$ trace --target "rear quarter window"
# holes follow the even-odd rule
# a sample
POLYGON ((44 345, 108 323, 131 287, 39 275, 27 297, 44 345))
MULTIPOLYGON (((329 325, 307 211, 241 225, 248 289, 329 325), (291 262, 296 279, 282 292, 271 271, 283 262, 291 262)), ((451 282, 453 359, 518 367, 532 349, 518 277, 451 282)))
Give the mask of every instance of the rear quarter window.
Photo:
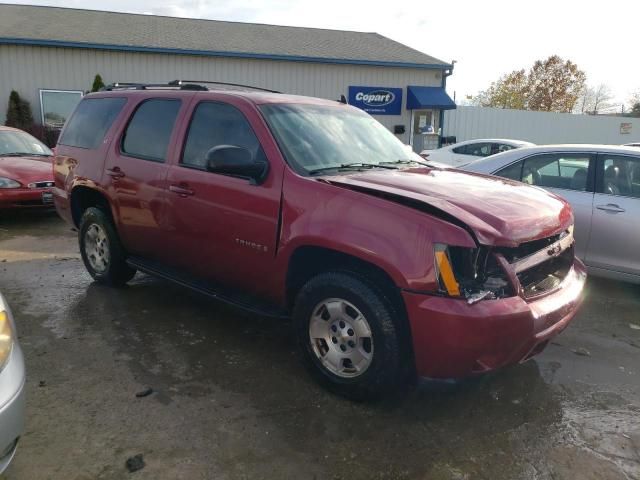
POLYGON ((76 108, 69 121, 58 143, 63 145, 88 149, 97 149, 101 144, 107 132, 126 103, 126 99, 117 97, 110 97, 106 98, 88 98, 81 101, 76 108))

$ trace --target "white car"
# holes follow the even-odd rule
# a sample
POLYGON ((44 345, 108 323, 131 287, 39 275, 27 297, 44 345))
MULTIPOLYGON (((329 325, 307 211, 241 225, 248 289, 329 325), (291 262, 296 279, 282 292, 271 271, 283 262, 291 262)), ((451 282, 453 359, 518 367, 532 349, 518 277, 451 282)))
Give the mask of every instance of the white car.
POLYGON ((576 145, 553 145, 529 147, 507 152, 483 159, 462 168, 467 171, 495 175, 541 187, 551 191, 566 199, 572 206, 575 222, 576 255, 585 262, 592 274, 640 284, 640 179, 640 151, 634 147, 580 144, 576 145))
POLYGON ((479 139, 464 141, 434 150, 423 150, 420 154, 422 157, 431 161, 455 167, 461 167, 484 157, 519 148, 534 145, 533 143, 518 140, 502 139, 479 139))

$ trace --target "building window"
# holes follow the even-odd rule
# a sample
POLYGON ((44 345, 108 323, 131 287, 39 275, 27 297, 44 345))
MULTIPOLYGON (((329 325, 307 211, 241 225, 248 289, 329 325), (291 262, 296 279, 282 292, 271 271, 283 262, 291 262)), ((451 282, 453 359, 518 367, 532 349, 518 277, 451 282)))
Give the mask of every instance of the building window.
POLYGON ((58 129, 62 128, 65 122, 81 99, 83 95, 83 91, 49 90, 40 90, 41 121, 44 126, 58 129))

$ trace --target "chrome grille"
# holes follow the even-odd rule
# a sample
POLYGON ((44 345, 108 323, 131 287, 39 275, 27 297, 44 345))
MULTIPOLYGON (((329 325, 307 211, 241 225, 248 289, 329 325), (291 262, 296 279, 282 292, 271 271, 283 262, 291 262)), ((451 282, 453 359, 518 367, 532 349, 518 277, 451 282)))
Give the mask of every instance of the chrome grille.
POLYGON ((571 227, 560 234, 551 236, 543 239, 525 243, 515 248, 504 248, 500 250, 509 263, 517 277, 522 288, 525 298, 534 297, 553 290, 559 286, 570 271, 574 261, 574 250, 573 227, 571 227))

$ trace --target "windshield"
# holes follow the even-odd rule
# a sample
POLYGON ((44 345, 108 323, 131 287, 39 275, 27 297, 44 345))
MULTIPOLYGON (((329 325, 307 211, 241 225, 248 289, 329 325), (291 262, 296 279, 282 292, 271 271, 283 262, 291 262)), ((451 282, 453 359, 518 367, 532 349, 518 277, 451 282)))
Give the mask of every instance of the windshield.
POLYGON ((311 174, 315 172, 329 173, 332 168, 338 169, 352 166, 389 168, 389 164, 398 163, 424 163, 424 160, 399 140, 385 127, 365 112, 342 106, 327 106, 291 104, 262 105, 261 109, 289 164, 298 172, 304 174, 311 174))
POLYGON ((38 140, 25 132, 20 131, 0 130, 0 157, 5 156, 31 155, 40 156, 48 156, 52 155, 51 150, 38 140))

